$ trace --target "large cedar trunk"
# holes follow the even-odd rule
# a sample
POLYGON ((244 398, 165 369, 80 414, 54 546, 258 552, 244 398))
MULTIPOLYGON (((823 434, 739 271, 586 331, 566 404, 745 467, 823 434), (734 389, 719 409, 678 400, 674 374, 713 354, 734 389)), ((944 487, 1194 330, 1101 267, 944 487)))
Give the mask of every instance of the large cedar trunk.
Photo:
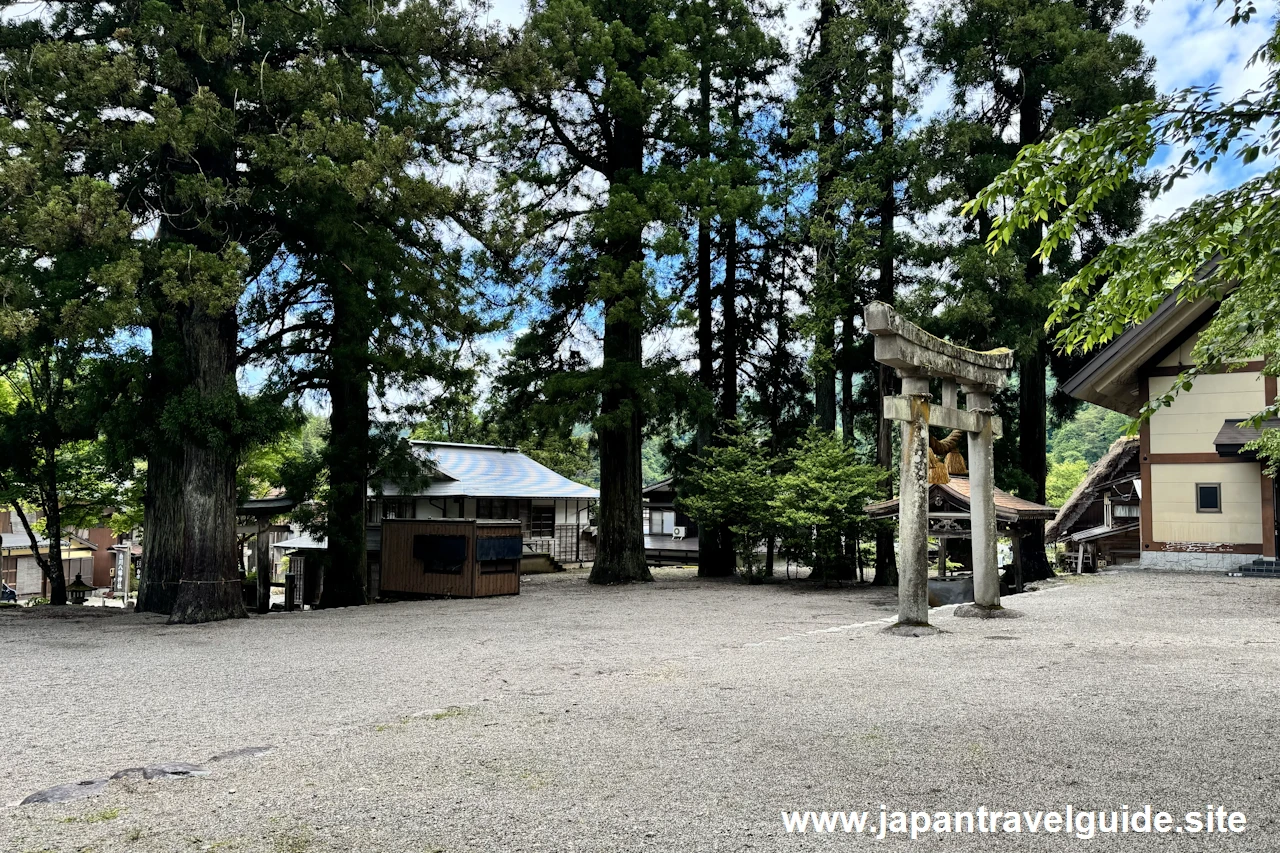
MULTIPOLYGON (((722 241, 724 246, 725 270, 721 293, 722 337, 721 350, 721 376, 719 421, 723 424, 737 419, 739 403, 738 322, 737 301, 737 284, 739 257, 736 221, 724 221, 722 241)), ((734 575, 737 568, 736 538, 728 523, 722 523, 713 527, 700 528, 699 547, 699 575, 709 577, 726 577, 734 575), (713 549, 704 556, 701 539, 705 533, 713 549)))
MULTIPOLYGON (((880 193, 879 219, 880 231, 879 274, 876 298, 892 306, 896 301, 896 261, 897 171, 885 162, 880 193)), ((879 121, 882 145, 887 154, 892 155, 896 141, 896 129, 894 109, 895 72, 892 33, 889 27, 891 19, 887 19, 881 42, 878 71, 883 81, 882 85, 879 121)), ((894 380, 892 368, 877 363, 875 376, 877 383, 876 408, 876 464, 891 474, 893 469, 892 439, 894 422, 883 417, 884 399, 893 393, 894 380)), ((898 583, 894 531, 882 523, 876 529, 876 536, 874 585, 896 587, 898 583)), ((895 491, 891 482, 890 493, 895 491)))
POLYGON ((166 442, 154 442, 147 458, 147 475, 144 508, 144 530, 141 572, 136 605, 136 610, 164 614, 171 614, 178 591, 182 570, 183 518, 183 467, 181 454, 166 442))
MULTIPOLYGON (((817 87, 822 113, 819 124, 818 140, 819 144, 815 203, 818 216, 830 220, 836 216, 833 199, 835 165, 833 161, 836 130, 833 74, 825 68, 817 87)), ((816 347, 819 351, 814 373, 815 389, 815 419, 817 427, 828 432, 835 432, 837 416, 836 372, 834 358, 836 341, 833 315, 824 318, 816 337, 816 347)), ((834 247, 825 235, 821 240, 815 240, 817 286, 824 291, 820 299, 835 300, 835 270, 834 247)), ((821 0, 818 21, 819 52, 825 61, 829 60, 835 46, 833 36, 829 31, 838 13, 835 0, 821 0)))
MULTIPOLYGON (((1046 343, 1038 329, 1034 340, 1019 366, 1019 460, 1021 469, 1034 483, 1035 492, 1027 498, 1044 504, 1047 472, 1047 430, 1046 343)), ((1022 578, 1025 583, 1054 576, 1045 551, 1044 520, 1024 525, 1026 532, 1021 541, 1022 578)), ((1019 108, 1019 143, 1024 146, 1041 142, 1043 117, 1040 91, 1023 75, 1024 96, 1019 108)), ((1026 260, 1024 275, 1028 289, 1034 288, 1037 279, 1043 275, 1042 262, 1035 258, 1034 253, 1040 241, 1039 225, 1022 234, 1023 250, 1026 260)))
MULTIPOLYGON (((875 570, 872 585, 896 587, 898 583, 898 571, 896 563, 895 538, 893 530, 881 524, 876 531, 875 570)), ((892 431, 894 422, 881 417, 877 421, 877 465, 892 474, 892 431)), ((877 395, 879 411, 883 413, 883 399, 892 394, 893 382, 891 368, 879 364, 878 369, 878 391, 877 395)), ((891 483, 890 490, 894 491, 891 483)))
MULTIPOLYGON (((236 557, 236 452, 225 444, 231 438, 225 431, 215 440, 189 429, 184 436, 181 499, 183 514, 181 551, 183 568, 180 587, 173 604, 170 623, 198 623, 246 616, 236 557)), ((207 412, 226 404, 228 387, 234 390, 237 325, 233 308, 215 317, 196 303, 183 308, 181 333, 193 387, 207 412)))
POLYGON ((369 310, 367 291, 362 282, 344 277, 333 286, 333 317, 334 341, 331 354, 329 467, 330 489, 327 530, 329 562, 322 583, 320 607, 336 607, 367 604, 367 565, 366 510, 370 453, 369 376, 369 310))
MULTIPOLYGON (((177 596, 182 572, 183 512, 183 450, 166 437, 159 425, 151 427, 148 445, 141 572, 136 605, 136 610, 169 615, 177 596)), ((150 322, 152 349, 147 403, 157 422, 173 396, 187 384, 188 379, 181 367, 185 362, 182 343, 173 318, 161 313, 150 322)))
MULTIPOLYGON (((639 313, 645 283, 637 271, 643 264, 643 222, 634 222, 627 230, 615 224, 603 248, 602 269, 614 278, 603 306, 605 313, 602 374, 604 379, 599 427, 600 475, 599 535, 597 557, 588 581, 598 584, 614 584, 653 580, 645 559, 642 523, 642 472, 641 461, 642 419, 636 387, 642 365, 642 319, 639 313)), ((622 182, 635 180, 643 174, 643 129, 617 122, 610 152, 610 185, 623 190, 622 182)))
MULTIPOLYGON (((1045 349, 1042 341, 1030 356, 1022 361, 1019 370, 1019 454, 1021 468, 1035 483, 1035 493, 1027 498, 1044 504, 1047 467, 1045 349)), ((1022 580, 1026 582, 1045 579, 1054 575, 1047 557, 1044 534, 1045 521, 1023 522, 1024 533, 1021 540, 1022 580)))
MULTIPOLYGON (((712 229, 710 212, 700 210, 696 256, 696 297, 698 317, 698 334, 699 380, 712 402, 713 409, 700 420, 695 437, 695 450, 699 458, 714 439, 717 414, 714 410, 717 390, 714 353, 714 307, 712 277, 712 229)), ((733 554, 722 541, 719 526, 703 525, 699 528, 698 575, 705 577, 723 576, 733 572, 733 554)), ((701 62, 699 82, 700 96, 699 110, 700 154, 705 160, 710 158, 711 82, 711 60, 705 59, 701 62)))

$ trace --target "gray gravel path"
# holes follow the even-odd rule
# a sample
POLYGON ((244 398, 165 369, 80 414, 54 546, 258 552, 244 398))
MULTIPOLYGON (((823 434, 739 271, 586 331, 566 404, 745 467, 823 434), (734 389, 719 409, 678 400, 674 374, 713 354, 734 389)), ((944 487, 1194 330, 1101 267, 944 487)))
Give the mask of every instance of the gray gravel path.
POLYGON ((892 594, 867 588, 816 590, 798 584, 751 587, 665 570, 656 584, 618 589, 588 587, 582 574, 533 577, 519 598, 408 603, 316 613, 281 614, 216 625, 174 628, 141 614, 46 619, 0 612, 0 659, 5 663, 0 739, 0 851, 415 851, 1062 850, 1280 850, 1280 582, 1139 573, 1084 577, 1007 601, 1026 617, 999 621, 964 620, 936 610, 941 636, 908 640, 880 633, 895 608, 892 594), (1241 836, 1102 836, 1086 842, 1062 835, 930 836, 918 842, 783 832, 780 810, 878 809, 1108 808, 1149 803, 1176 813, 1217 803, 1249 816, 1241 836), (193 762, 209 775, 151 780, 127 773, 97 796, 68 804, 13 805, 36 790, 165 762, 193 762), (215 755, 269 743, 273 750, 208 762, 215 755))

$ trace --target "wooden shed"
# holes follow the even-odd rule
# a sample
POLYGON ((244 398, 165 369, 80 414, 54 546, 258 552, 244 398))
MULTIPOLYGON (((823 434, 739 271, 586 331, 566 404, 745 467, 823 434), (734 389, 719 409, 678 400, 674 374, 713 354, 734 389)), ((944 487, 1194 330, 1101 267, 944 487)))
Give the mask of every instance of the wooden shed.
POLYGON ((523 549, 522 529, 520 520, 456 519, 384 519, 382 529, 382 556, 379 594, 383 596, 425 596, 482 597, 520 594, 519 566, 523 549))

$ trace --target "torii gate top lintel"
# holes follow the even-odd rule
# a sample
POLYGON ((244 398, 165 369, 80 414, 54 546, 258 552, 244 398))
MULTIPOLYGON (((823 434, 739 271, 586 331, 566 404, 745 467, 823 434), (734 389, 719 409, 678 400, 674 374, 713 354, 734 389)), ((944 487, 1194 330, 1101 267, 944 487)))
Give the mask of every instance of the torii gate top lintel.
POLYGON ((961 385, 982 387, 990 393, 1004 386, 1014 362, 1014 353, 1008 348, 980 351, 967 349, 938 338, 898 315, 891 306, 882 302, 873 302, 866 305, 864 315, 865 327, 875 338, 875 360, 894 368, 903 376, 927 376, 951 380, 961 385))

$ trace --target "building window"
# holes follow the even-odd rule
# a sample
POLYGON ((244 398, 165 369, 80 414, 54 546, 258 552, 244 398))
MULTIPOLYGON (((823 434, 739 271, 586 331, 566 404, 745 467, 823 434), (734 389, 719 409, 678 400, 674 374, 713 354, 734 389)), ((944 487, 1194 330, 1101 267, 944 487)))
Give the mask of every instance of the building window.
POLYGON ((1221 500, 1221 485, 1217 483, 1196 483, 1196 506, 1197 512, 1206 513, 1222 513, 1221 500))
POLYGON ((415 506, 416 502, 411 498, 407 499, 387 499, 383 501, 382 519, 411 519, 415 518, 415 506))
POLYGON ((398 499, 394 498, 385 498, 381 500, 368 500, 366 506, 366 523, 375 525, 380 524, 383 519, 412 519, 416 517, 416 501, 411 498, 398 499))
POLYGON ((476 519, 510 519, 517 518, 518 509, 515 501, 510 501, 506 499, 478 498, 476 505, 476 519))
POLYGON ((555 534, 555 506, 538 506, 531 506, 530 521, 530 538, 553 538, 555 534))

